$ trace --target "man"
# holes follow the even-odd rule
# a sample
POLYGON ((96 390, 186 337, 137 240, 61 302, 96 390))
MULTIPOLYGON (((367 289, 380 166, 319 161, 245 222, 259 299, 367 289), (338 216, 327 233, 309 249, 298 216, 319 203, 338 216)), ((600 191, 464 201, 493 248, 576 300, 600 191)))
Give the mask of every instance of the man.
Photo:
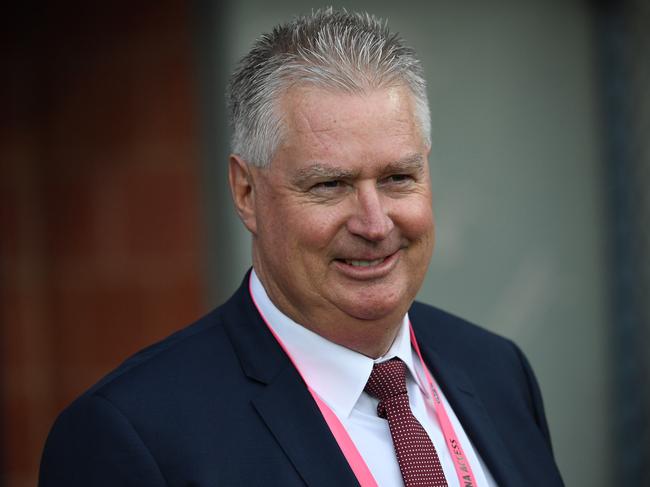
POLYGON ((351 485, 548 486, 563 485, 553 458, 539 390, 526 360, 514 344, 439 310, 413 302, 428 266, 435 239, 427 159, 430 149, 429 113, 422 70, 413 52, 375 18, 327 9, 295 20, 260 38, 232 77, 229 96, 234 135, 228 175, 236 210, 253 238, 253 268, 233 297, 202 320, 128 360, 63 412, 52 430, 43 455, 40 484, 75 486, 351 485))

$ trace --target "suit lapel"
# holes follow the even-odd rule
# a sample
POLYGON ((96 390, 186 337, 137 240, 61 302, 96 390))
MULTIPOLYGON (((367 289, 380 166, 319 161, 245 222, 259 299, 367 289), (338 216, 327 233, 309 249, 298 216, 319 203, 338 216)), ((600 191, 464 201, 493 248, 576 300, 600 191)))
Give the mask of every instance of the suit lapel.
POLYGON ((463 370, 454 364, 441 358, 439 354, 425 344, 419 343, 424 359, 467 434, 476 448, 498 485, 502 487, 518 487, 525 484, 514 466, 510 455, 485 408, 472 383, 463 370))
POLYGON ((252 399, 252 404, 295 468, 307 485, 315 487, 324 487, 333 485, 348 486, 358 486, 358 482, 347 462, 302 379, 269 331, 255 308, 249 295, 247 274, 243 284, 231 300, 225 320, 225 325, 245 374, 252 380, 266 384, 261 393, 252 399))
POLYGON ((293 368, 285 368, 266 389, 263 394, 253 400, 253 404, 308 486, 359 485, 340 450, 312 397, 303 384, 298 384, 299 378, 293 368))

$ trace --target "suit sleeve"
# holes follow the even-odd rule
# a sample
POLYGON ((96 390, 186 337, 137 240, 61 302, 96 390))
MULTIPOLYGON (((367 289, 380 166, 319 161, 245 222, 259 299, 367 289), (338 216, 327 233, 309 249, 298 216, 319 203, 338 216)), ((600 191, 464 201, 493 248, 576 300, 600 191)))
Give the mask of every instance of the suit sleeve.
POLYGON ((60 415, 51 431, 44 449, 39 476, 39 487, 82 487, 163 487, 167 485, 163 476, 152 455, 128 420, 111 402, 101 396, 94 395, 83 397, 60 415))

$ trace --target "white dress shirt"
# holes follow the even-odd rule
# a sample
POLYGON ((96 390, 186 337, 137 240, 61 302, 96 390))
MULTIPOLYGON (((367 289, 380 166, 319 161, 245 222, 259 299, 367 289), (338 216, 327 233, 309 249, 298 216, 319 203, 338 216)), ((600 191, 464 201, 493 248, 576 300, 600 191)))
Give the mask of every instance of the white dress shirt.
MULTIPOLYGON (((404 486, 395 453, 388 422, 377 415, 378 400, 366 393, 364 389, 375 362, 382 362, 394 357, 400 358, 407 366, 407 388, 411 409, 430 437, 438 454, 449 487, 460 487, 453 461, 438 421, 421 362, 411 346, 408 316, 404 317, 401 327, 390 349, 384 356, 374 360, 364 355, 329 341, 295 322, 285 315, 272 303, 254 270, 251 274, 251 289, 254 299, 266 321, 283 343, 306 382, 334 412, 346 430, 380 487, 404 486)), ((478 487, 495 487, 496 483, 470 441, 443 393, 439 390, 442 401, 474 474, 478 487)))

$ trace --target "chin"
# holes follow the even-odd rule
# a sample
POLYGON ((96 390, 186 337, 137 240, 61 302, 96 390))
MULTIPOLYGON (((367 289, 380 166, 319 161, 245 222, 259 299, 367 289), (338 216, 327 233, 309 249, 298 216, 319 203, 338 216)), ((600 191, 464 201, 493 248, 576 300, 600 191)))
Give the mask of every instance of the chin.
POLYGON ((347 300, 340 308, 348 315, 360 320, 371 321, 380 320, 394 314, 399 310, 403 308, 403 300, 399 299, 395 299, 395 296, 388 296, 383 298, 379 297, 373 297, 373 299, 365 299, 361 297, 351 300, 347 300))

